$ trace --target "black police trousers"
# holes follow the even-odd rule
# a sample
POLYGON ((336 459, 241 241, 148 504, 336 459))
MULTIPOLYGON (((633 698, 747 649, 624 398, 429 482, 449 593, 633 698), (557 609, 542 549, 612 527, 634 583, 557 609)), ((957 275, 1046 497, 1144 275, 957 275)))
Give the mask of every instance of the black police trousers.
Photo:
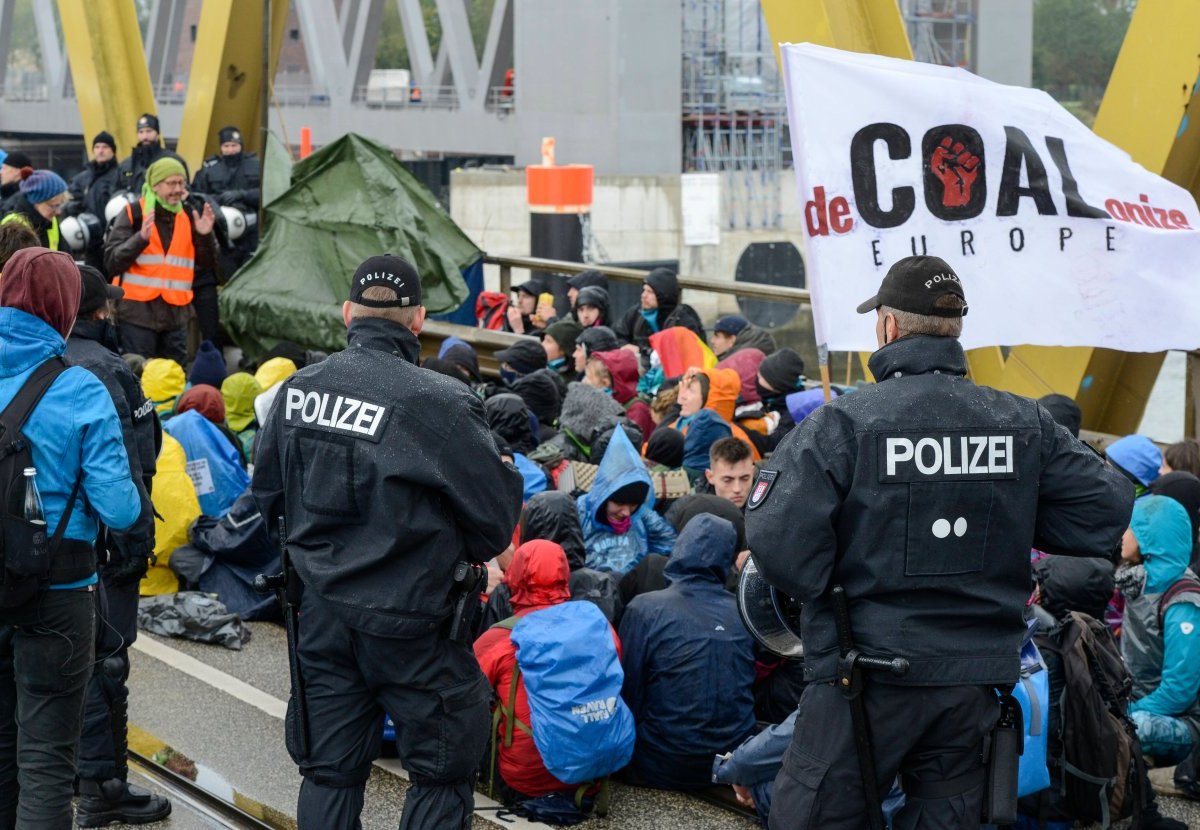
POLYGON ((127 780, 128 682, 130 664, 128 651, 137 636, 137 616, 139 596, 139 582, 127 580, 119 584, 103 576, 97 587, 96 642, 94 669, 87 688, 82 732, 80 736, 78 762, 78 778, 100 782, 114 779, 127 780))
MULTIPOLYGON (((863 694, 875 759, 875 771, 881 802, 899 773, 907 801, 894 818, 892 830, 976 830, 980 826, 984 786, 983 747, 1000 713, 996 695, 992 686, 916 687, 867 682, 863 694)), ((793 738, 774 786, 769 825, 772 830, 857 830, 868 827, 849 703, 832 683, 812 683, 804 690, 793 738)))
POLYGON ((474 804, 473 787, 476 770, 490 733, 489 687, 469 646, 448 641, 441 633, 413 639, 382 638, 347 627, 310 589, 301 602, 298 657, 305 688, 310 745, 307 757, 299 757, 295 737, 298 726, 294 692, 289 704, 286 724, 288 749, 303 775, 297 810, 299 830, 355 830, 359 828, 366 780, 380 749, 385 711, 395 722, 398 754, 412 782, 406 796, 400 830, 457 830, 471 827, 474 804))

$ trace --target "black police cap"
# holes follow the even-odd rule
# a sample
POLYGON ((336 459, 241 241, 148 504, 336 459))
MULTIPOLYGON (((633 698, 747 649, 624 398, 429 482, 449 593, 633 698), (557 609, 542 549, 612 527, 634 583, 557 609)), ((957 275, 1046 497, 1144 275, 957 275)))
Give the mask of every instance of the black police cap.
POLYGON ((856 307, 859 314, 871 312, 882 306, 925 316, 954 317, 966 316, 968 309, 960 279, 949 264, 939 257, 931 256, 912 256, 900 260, 893 264, 885 276, 877 294, 856 307), (961 308, 941 308, 936 306, 938 299, 946 295, 955 295, 963 301, 961 308))
POLYGON ((373 308, 406 307, 420 306, 421 302, 421 285, 419 275, 414 267, 403 258, 390 254, 370 257, 359 266, 353 276, 350 294, 350 301, 356 304, 373 308), (392 289, 396 294, 396 298, 391 300, 381 300, 367 299, 362 296, 367 289, 375 286, 382 286, 392 289))

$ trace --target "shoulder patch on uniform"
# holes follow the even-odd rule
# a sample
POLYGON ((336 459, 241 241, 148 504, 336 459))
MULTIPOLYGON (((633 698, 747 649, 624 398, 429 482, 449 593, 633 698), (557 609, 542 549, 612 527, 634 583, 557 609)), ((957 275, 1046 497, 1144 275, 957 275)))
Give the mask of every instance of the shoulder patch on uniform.
POLYGON ((212 156, 207 159, 203 162, 203 167, 210 167, 214 166, 219 163, 219 156, 212 156))
POLYGON ((778 476, 778 471, 772 470, 760 470, 756 478, 749 497, 747 504, 748 509, 753 510, 760 506, 767 498, 778 476))
POLYGON ((378 443, 382 438, 391 409, 387 406, 337 392, 291 385, 284 390, 284 423, 290 426, 323 431, 378 443))

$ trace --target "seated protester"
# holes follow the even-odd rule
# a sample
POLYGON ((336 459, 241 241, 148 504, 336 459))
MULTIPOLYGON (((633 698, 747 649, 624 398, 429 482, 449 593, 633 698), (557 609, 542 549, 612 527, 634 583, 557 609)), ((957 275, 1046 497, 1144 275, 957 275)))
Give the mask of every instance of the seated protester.
MULTIPOLYGON (((522 501, 527 501, 535 495, 545 491, 548 485, 548 479, 544 470, 536 463, 530 460, 526 455, 516 452, 499 433, 493 432, 493 438, 496 444, 498 454, 504 462, 513 464, 521 475, 523 484, 522 501)), ((518 537, 514 531, 514 541, 518 537)))
MULTIPOLYGON (((607 292, 608 288, 607 278, 600 272, 595 270, 587 270, 574 275, 567 279, 567 294, 573 313, 577 311, 578 305, 577 299, 582 290, 589 287, 594 287, 602 289, 607 292)), ((575 316, 576 321, 579 317, 575 316)))
POLYGON ((260 425, 264 423, 283 382, 298 370, 296 362, 290 358, 282 357, 272 357, 261 364, 254 375, 256 381, 263 391, 255 400, 255 416, 260 425))
POLYGON ((675 418, 679 410, 678 403, 678 385, 663 386, 654 396, 650 403, 651 415, 656 425, 655 434, 665 431, 675 431, 673 430, 659 430, 658 428, 663 422, 675 418))
POLYGON ((647 443, 643 455, 647 464, 653 470, 672 470, 679 469, 683 466, 685 445, 685 437, 676 430, 656 430, 647 443))
POLYGON ((1160 475, 1159 471, 1162 464, 1162 454, 1150 439, 1144 436, 1135 434, 1126 436, 1114 442, 1106 448, 1105 455, 1109 463, 1124 475, 1134 484, 1137 498, 1143 496, 1152 482, 1160 475))
POLYGON ((1188 472, 1180 471, 1171 471, 1159 476, 1148 489, 1151 494, 1169 497, 1180 503, 1184 508, 1191 522, 1193 546, 1189 566, 1195 572, 1200 573, 1198 562, 1200 531, 1200 478, 1188 472))
POLYGON ((1195 439, 1189 438, 1170 445, 1163 451, 1163 459, 1160 469, 1160 473, 1164 474, 1174 471, 1188 472, 1200 477, 1200 442, 1195 439))
POLYGON ((534 278, 514 287, 512 291, 514 299, 508 307, 503 330, 518 334, 534 334, 537 330, 546 328, 547 321, 538 315, 538 297, 547 290, 542 281, 534 278))
POLYGON ((503 383, 510 387, 519 377, 547 368, 548 362, 546 353, 539 341, 532 337, 521 338, 512 345, 495 352, 495 358, 500 365, 500 373, 503 383))
POLYGON ((710 446, 708 467, 704 472, 705 480, 713 494, 734 504, 739 510, 745 507, 755 470, 755 465, 750 447, 743 441, 732 437, 719 440, 710 446))
POLYGON ((178 398, 186 390, 186 377, 182 367, 175 361, 164 358, 153 358, 146 361, 141 378, 144 395, 152 402, 160 419, 165 421, 173 415, 178 398))
POLYGON ((223 396, 217 388, 207 384, 193 385, 179 399, 176 406, 176 414, 194 410, 198 412, 222 433, 237 452, 244 468, 247 461, 240 441, 227 426, 225 404, 223 396))
POLYGON ((147 596, 178 592, 179 588, 177 576, 170 567, 170 558, 177 549, 189 543, 189 529, 202 514, 194 483, 187 470, 187 458, 182 445, 168 434, 163 434, 151 494, 155 515, 154 561, 140 585, 140 595, 147 596))
MULTIPOLYGON (((712 369, 702 370, 690 369, 680 382, 678 404, 680 408, 679 416, 671 421, 660 424, 659 428, 675 428, 687 435, 690 422, 701 409, 711 410, 730 427, 732 435, 746 442, 750 446, 755 462, 762 459, 753 442, 741 427, 733 423, 734 410, 742 382, 733 369, 712 369)), ((707 465, 702 461, 696 475, 701 474, 707 465)), ((711 445, 711 441, 702 447, 705 453, 711 445)))
POLYGON ((681 303, 681 292, 676 274, 665 268, 656 268, 648 274, 644 280, 640 303, 629 309, 612 328, 623 345, 636 346, 645 366, 649 364, 650 338, 652 334, 679 326, 689 329, 702 341, 704 336, 703 325, 699 317, 691 307, 681 303))
POLYGON ((588 359, 584 382, 603 390, 609 390, 615 400, 624 408, 626 416, 637 425, 644 435, 650 435, 655 427, 648 404, 637 395, 638 373, 637 359, 630 351, 618 349, 613 351, 596 352, 588 359))
POLYGON ((489 428, 504 440, 515 453, 526 455, 537 446, 537 428, 536 421, 524 400, 517 394, 510 392, 493 396, 483 403, 489 428))
POLYGON ((599 456, 592 458, 592 443, 598 434, 611 427, 624 415, 623 408, 610 396, 595 387, 582 383, 571 383, 568 388, 558 421, 559 433, 546 443, 558 449, 566 460, 599 463, 599 456))
POLYGON ((188 376, 188 386, 194 386, 206 384, 219 389, 227 374, 227 368, 221 352, 211 341, 204 340, 200 345, 193 360, 191 369, 188 376))
POLYGON ((684 454, 683 469, 687 474, 693 490, 704 481, 704 473, 709 464, 711 447, 720 441, 732 437, 731 426, 711 410, 705 409, 699 412, 688 426, 684 439, 684 454))
POLYGON ((632 785, 687 791, 711 785, 713 756, 733 750, 755 731, 752 685, 756 674, 752 640, 741 621, 735 599, 723 586, 737 554, 737 534, 732 522, 706 514, 689 523, 678 539, 664 572, 669 587, 636 597, 626 609, 619 631, 625 651, 625 680, 622 695, 637 721, 637 742, 633 758, 625 773, 632 785))
POLYGON ((793 350, 786 348, 777 351, 763 360, 758 369, 756 385, 761 407, 757 410, 747 406, 734 416, 744 427, 762 455, 773 452, 785 436, 794 428, 795 424, 788 407, 788 395, 804 387, 804 364, 802 358, 793 350))
POLYGON ((542 346, 546 354, 548 368, 561 377, 564 385, 577 377, 574 368, 574 356, 576 340, 583 328, 572 319, 563 319, 549 325, 542 340, 542 346))
POLYGON ((182 445, 188 462, 188 471, 196 484, 196 493, 204 515, 219 519, 227 513, 234 502, 249 487, 250 477, 242 466, 240 448, 232 446, 230 439, 197 410, 190 410, 175 415, 163 425, 164 430, 182 445))
MULTIPOLYGON (((509 588, 513 613, 520 617, 570 600, 568 563, 562 548, 554 542, 535 540, 519 546, 505 574, 505 581, 509 588)), ((562 792, 572 798, 578 786, 561 782, 548 772, 531 734, 524 730, 508 725, 502 710, 495 736, 499 777, 511 792, 506 794, 508 803, 562 792), (511 728, 512 746, 505 746, 504 737, 511 728)), ((483 632, 474 645, 475 655, 486 678, 500 704, 507 707, 517 662, 511 630, 492 627, 483 632)), ((514 715, 521 724, 532 724, 530 705, 522 677, 517 679, 514 715)), ((619 654, 620 642, 612 632, 619 654)))
POLYGON ((777 350, 774 338, 769 332, 751 323, 740 315, 727 315, 719 318, 712 327, 711 346, 719 360, 723 360, 742 350, 751 348, 760 350, 766 356, 777 350))
POLYGON ((1134 681, 1130 715, 1137 729, 1143 752, 1162 765, 1174 765, 1191 754, 1200 720, 1200 591, 1173 592, 1169 590, 1182 580, 1197 580, 1187 566, 1192 550, 1192 528, 1186 512, 1179 503, 1167 497, 1150 495, 1135 501, 1130 527, 1123 538, 1121 559, 1128 565, 1144 564, 1144 580, 1133 584, 1123 579, 1119 581, 1126 598, 1120 649, 1134 681))
POLYGON ((579 292, 575 310, 575 315, 581 327, 585 329, 600 326, 609 326, 611 322, 609 310, 609 297, 607 289, 596 287, 588 287, 579 292))
MULTIPOLYGON (((758 369, 766 357, 763 352, 755 348, 746 348, 719 360, 717 368, 734 370, 738 375, 741 381, 741 387, 737 401, 739 409, 747 405, 752 405, 760 403, 757 380, 758 369)), ((735 409, 735 420, 739 416, 735 409)))
POLYGON ((226 422, 239 441, 243 455, 249 462, 253 463, 253 448, 258 426, 254 411, 254 400, 262 391, 254 377, 247 372, 237 372, 228 376, 221 384, 220 391, 225 403, 226 422))
POLYGON ((537 419, 539 427, 537 438, 537 445, 549 440, 558 433, 553 425, 559 420, 562 406, 562 397, 566 390, 566 385, 559 375, 548 369, 542 369, 519 377, 511 385, 511 392, 518 395, 537 419))
POLYGON ((1059 394, 1052 394, 1041 397, 1038 401, 1051 415, 1056 423, 1064 426, 1074 437, 1078 437, 1082 421, 1082 411, 1076 402, 1068 396, 1059 394))
POLYGON ((482 377, 480 373, 477 354, 472 346, 457 337, 449 337, 441 343, 437 358, 445 360, 458 367, 469 384, 477 384, 482 382, 482 377))
POLYGON ((585 371, 587 359, 596 352, 617 350, 620 345, 615 335, 611 329, 605 326, 596 326, 585 329, 577 336, 575 349, 573 354, 575 371, 581 379, 585 371))
POLYGON ((653 510, 655 499, 650 477, 640 457, 623 430, 616 430, 601 461, 590 492, 580 495, 575 504, 584 536, 587 568, 624 575, 649 553, 669 553, 675 540, 675 531, 653 510))

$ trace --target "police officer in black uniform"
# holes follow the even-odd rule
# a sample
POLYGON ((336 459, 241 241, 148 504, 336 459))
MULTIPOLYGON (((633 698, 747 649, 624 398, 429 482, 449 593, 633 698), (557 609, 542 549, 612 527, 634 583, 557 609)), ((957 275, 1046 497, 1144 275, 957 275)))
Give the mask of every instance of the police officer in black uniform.
MULTIPOLYGON (((260 203, 261 170, 260 162, 254 153, 244 152, 242 134, 236 126, 226 126, 219 131, 220 153, 206 158, 193 183, 193 191, 212 196, 222 206, 232 207, 244 213, 256 213, 260 203)), ((222 248, 221 260, 222 272, 228 279, 247 261, 256 249, 258 241, 257 226, 247 228, 246 232, 230 249, 222 248)))
MULTIPOLYGON (((71 197, 62 210, 63 216, 72 217, 88 212, 103 222, 105 218, 105 208, 118 187, 118 164, 116 160, 116 141, 108 131, 102 131, 94 137, 92 144, 92 158, 76 176, 71 179, 69 191, 71 197)), ((98 234, 83 255, 86 262, 98 270, 103 270, 103 238, 98 234)))
POLYGON ((910 257, 893 264, 876 295, 857 308, 860 313, 875 312, 879 347, 868 364, 878 384, 826 404, 800 423, 762 467, 748 499, 747 532, 754 559, 772 585, 801 601, 807 679, 793 741, 774 789, 771 828, 865 828, 864 793, 850 705, 833 683, 840 658, 831 589, 843 586, 857 648, 869 655, 908 660, 907 675, 871 674, 862 696, 873 747, 875 779, 882 797, 899 772, 908 802, 894 819, 896 828, 978 828, 986 775, 980 755, 1000 712, 996 688, 1009 689, 1019 678, 1018 654, 1025 629, 1022 612, 1030 592, 1030 550, 1107 557, 1118 543, 1131 514, 1133 488, 1032 400, 973 384, 958 339, 968 307, 959 278, 947 263, 937 257, 910 257))
POLYGON ((167 156, 177 159, 184 167, 186 175, 187 165, 183 158, 163 146, 158 117, 149 113, 145 113, 138 118, 137 131, 138 144, 133 148, 129 157, 122 161, 118 169, 116 192, 127 191, 133 195, 135 199, 141 196, 146 172, 150 165, 163 156, 167 156))
MULTIPOLYGON (((489 734, 489 689, 470 648, 468 631, 456 641, 450 639, 455 607, 464 597, 453 588, 458 562, 488 560, 508 546, 521 508, 522 480, 514 468, 501 461, 479 400, 459 381, 418 367, 418 338, 426 316, 416 269, 395 255, 370 257, 355 272, 344 314, 350 348, 296 373, 284 383, 259 437, 252 490, 271 529, 286 516, 287 549, 303 587, 298 639, 299 666, 307 712, 308 754, 299 753, 296 689, 289 707, 287 744, 303 775, 297 813, 300 830, 358 827, 365 783, 379 748, 385 711, 396 721, 398 752, 412 779, 400 828, 470 828, 473 808, 473 777, 489 734)), ((468 601, 478 608, 478 594, 466 591, 468 601)))

